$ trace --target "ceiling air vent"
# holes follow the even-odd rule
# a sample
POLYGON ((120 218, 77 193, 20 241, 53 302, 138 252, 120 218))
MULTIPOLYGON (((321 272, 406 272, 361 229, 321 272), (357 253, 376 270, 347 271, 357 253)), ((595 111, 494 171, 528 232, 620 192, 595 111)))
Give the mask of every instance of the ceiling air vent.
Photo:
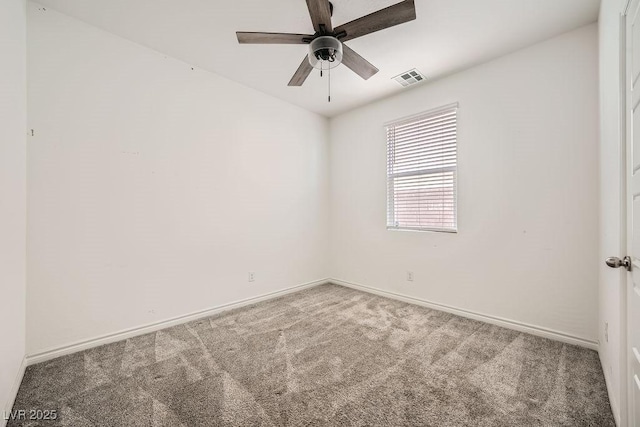
POLYGON ((416 69, 412 69, 392 78, 394 80, 404 87, 406 87, 420 82, 427 79, 416 69))

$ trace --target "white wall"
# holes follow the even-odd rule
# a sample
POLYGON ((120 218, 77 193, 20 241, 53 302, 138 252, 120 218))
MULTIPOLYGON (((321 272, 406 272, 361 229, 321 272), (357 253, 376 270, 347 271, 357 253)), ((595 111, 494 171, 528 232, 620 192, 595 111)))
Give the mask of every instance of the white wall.
POLYGON ((623 347, 622 328, 626 311, 623 302, 626 283, 626 272, 622 269, 615 270, 607 267, 602 260, 610 256, 624 256, 626 252, 626 241, 622 230, 626 228, 622 203, 624 202, 622 189, 623 149, 624 140, 621 134, 620 59, 620 17, 624 0, 602 0, 599 19, 600 86, 600 241, 599 264, 600 268, 599 307, 600 318, 599 327, 600 355, 609 390, 611 403, 614 414, 620 426, 621 407, 624 403, 626 385, 621 381, 624 364, 621 359, 626 353, 623 347), (605 334, 604 324, 608 324, 608 334, 605 334))
POLYGON ((598 282, 598 134, 597 25, 593 24, 485 64, 361 108, 330 120, 331 214, 331 275, 335 278, 556 331, 590 341, 597 340, 598 282), (459 101, 459 230, 458 234, 390 231, 385 230, 386 186, 386 155, 384 122, 459 101), (406 271, 414 271, 414 282, 406 282, 406 271))
POLYGON ((28 149, 28 354, 216 306, 326 277, 328 240, 328 124, 326 119, 210 73, 205 72, 35 4, 30 4, 28 15, 28 75, 29 127, 35 130, 28 149), (248 271, 255 271, 255 283, 247 283, 248 271))
MULTIPOLYGON (((26 172, 26 17, 25 0, 5 0, 0 3, 0 185, 0 300, 2 304, 0 311, 0 411, 10 409, 14 398, 14 386, 17 382, 25 352, 25 297, 26 285, 25 274, 26 172)), ((0 416, 0 426, 5 423, 0 416)))

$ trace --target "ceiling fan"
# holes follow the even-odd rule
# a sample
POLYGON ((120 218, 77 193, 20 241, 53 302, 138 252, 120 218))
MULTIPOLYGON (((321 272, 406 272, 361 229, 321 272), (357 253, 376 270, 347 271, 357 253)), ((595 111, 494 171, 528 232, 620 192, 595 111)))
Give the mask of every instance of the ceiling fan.
POLYGON ((301 86, 314 68, 322 70, 329 70, 342 63, 365 80, 376 74, 379 70, 361 56, 344 44, 346 41, 416 19, 414 0, 405 0, 393 5, 334 28, 331 21, 334 5, 327 0, 306 0, 307 5, 315 33, 308 34, 275 33, 257 32, 237 32, 237 38, 240 44, 309 44, 309 54, 305 57, 287 86, 301 86))

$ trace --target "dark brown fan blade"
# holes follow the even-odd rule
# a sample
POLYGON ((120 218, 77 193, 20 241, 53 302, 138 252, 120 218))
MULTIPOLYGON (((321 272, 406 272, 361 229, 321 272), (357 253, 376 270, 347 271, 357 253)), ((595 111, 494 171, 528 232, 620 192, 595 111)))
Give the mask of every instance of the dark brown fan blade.
POLYGON ((343 56, 342 63, 361 77, 366 80, 376 74, 379 70, 365 59, 343 43, 343 56))
POLYGON ((309 12, 313 25, 315 31, 321 33, 328 32, 332 32, 331 13, 329 2, 329 0, 306 0, 309 12))
POLYGON ((405 0, 401 2, 386 8, 362 17, 338 27, 334 31, 337 37, 343 42, 384 29, 416 19, 416 14, 414 0, 405 0))
POLYGON ((288 86, 301 86, 314 68, 310 64, 307 56, 305 56, 302 62, 298 68, 288 84, 288 86))
POLYGON ((313 35, 282 33, 249 32, 236 32, 237 36, 238 42, 242 44, 308 44, 313 37, 313 35))

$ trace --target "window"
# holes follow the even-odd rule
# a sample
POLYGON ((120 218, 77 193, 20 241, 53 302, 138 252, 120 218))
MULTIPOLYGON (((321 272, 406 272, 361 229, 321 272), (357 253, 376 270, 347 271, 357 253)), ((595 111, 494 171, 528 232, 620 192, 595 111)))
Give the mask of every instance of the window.
POLYGON ((457 158, 457 104, 444 107, 386 125, 387 139, 387 182, 388 188, 387 229, 422 230, 453 232, 457 231, 456 186, 457 158))

